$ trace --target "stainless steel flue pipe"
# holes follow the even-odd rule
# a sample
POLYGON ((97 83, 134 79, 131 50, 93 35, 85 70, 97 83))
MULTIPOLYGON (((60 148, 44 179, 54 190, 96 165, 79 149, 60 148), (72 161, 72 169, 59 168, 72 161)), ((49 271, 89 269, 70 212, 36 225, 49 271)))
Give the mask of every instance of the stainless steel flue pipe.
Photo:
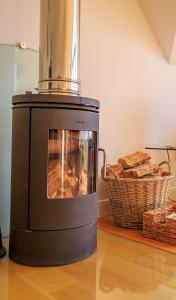
POLYGON ((40 51, 39 74, 39 88, 38 86, 39 93, 52 94, 56 94, 79 95, 79 46, 80 24, 80 0, 41 0, 40 42, 40 51))

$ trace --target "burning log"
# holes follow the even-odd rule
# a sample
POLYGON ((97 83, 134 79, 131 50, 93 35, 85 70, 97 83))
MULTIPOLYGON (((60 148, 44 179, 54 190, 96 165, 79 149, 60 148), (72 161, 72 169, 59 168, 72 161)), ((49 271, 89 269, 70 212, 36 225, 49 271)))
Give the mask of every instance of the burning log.
POLYGON ((86 195, 88 192, 88 176, 86 171, 84 170, 82 170, 80 178, 79 189, 79 194, 82 195, 86 195))
POLYGON ((48 196, 50 199, 67 198, 71 198, 79 195, 83 195, 87 194, 87 190, 88 182, 87 173, 83 168, 81 171, 79 175, 79 179, 76 175, 76 171, 74 167, 72 169, 68 168, 68 164, 66 160, 64 163, 64 167, 62 171, 61 162, 58 160, 51 160, 48 164, 48 196))
MULTIPOLYGON (((48 152, 51 153, 62 153, 62 142, 61 140, 57 140, 51 139, 53 140, 49 140, 48 145, 48 152)), ((71 141, 73 140, 69 141, 69 152, 73 152, 79 149, 79 145, 78 140, 76 141, 71 141)))
POLYGON ((59 161, 50 160, 48 164, 48 197, 51 199, 56 198, 57 194, 57 192, 59 185, 61 171, 61 167, 59 161))

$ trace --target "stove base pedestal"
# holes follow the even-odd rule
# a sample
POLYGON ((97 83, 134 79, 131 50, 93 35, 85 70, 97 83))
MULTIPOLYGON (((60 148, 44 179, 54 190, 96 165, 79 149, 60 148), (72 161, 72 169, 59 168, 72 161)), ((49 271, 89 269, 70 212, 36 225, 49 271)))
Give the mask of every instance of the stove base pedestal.
POLYGON ((51 266, 62 265, 75 262, 87 257, 91 255, 96 249, 96 223, 91 224, 77 228, 61 230, 57 231, 29 231, 21 230, 11 227, 10 236, 9 255, 12 260, 18 263, 26 265, 37 266, 51 266))

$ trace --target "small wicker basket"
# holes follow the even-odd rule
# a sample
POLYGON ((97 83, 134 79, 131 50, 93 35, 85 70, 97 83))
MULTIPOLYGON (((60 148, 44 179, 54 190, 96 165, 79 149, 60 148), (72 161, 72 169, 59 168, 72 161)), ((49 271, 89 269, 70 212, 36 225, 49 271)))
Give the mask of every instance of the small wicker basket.
POLYGON ((176 204, 174 203, 170 203, 172 204, 167 205, 163 208, 155 209, 144 213, 143 218, 143 235, 148 238, 154 239, 162 242, 167 243, 174 245, 176 245, 176 204))
POLYGON ((104 149, 100 148, 99 151, 102 151, 104 156, 104 165, 102 171, 102 179, 104 180, 106 189, 107 197, 111 204, 114 224, 123 227, 129 228, 142 229, 143 223, 143 213, 150 210, 163 207, 168 199, 168 195, 171 182, 173 176, 171 175, 163 177, 155 177, 138 179, 116 178, 112 178, 106 175, 106 154, 104 149))

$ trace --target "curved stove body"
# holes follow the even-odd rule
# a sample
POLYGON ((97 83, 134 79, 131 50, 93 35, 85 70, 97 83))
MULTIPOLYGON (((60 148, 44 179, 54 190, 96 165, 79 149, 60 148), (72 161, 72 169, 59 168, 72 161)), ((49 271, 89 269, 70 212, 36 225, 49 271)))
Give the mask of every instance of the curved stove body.
POLYGON ((96 206, 97 162, 99 120, 99 101, 91 99, 71 96, 53 95, 36 95, 28 94, 13 97, 13 124, 12 147, 12 179, 11 202, 11 222, 9 255, 12 260, 24 264, 36 266, 44 266, 65 264, 77 261, 92 254, 96 248, 96 206))

